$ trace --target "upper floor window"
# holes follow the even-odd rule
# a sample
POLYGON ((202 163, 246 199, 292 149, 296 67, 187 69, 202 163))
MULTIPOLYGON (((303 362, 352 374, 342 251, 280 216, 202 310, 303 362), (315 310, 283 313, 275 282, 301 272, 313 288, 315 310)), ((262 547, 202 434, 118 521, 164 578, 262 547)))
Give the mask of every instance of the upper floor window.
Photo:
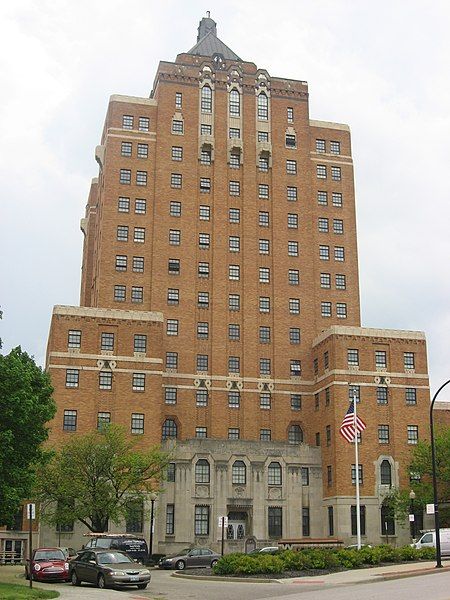
POLYGON ((63 430, 68 431, 76 431, 77 427, 77 411, 75 410, 65 410, 64 412, 63 423, 63 430))
POLYGON ((229 138, 232 139, 239 139, 240 137, 240 129, 238 128, 229 128, 229 138))
POLYGON ((149 130, 150 123, 150 119, 147 117, 139 117, 138 126, 139 131, 141 131, 148 132, 149 130))
POLYGON ((176 92, 175 95, 175 107, 179 109, 183 108, 182 107, 182 93, 180 92, 176 92))
POLYGON ((201 111, 204 113, 211 113, 212 111, 212 92, 211 88, 207 85, 206 85, 202 87, 201 92, 201 111))
POLYGON ((317 165, 316 168, 317 178, 320 179, 326 179, 327 177, 327 169, 326 165, 317 165))
POLYGON ((66 369, 66 381, 65 383, 66 387, 78 387, 79 383, 79 370, 77 369, 66 369))
POLYGON ((195 483, 210 483, 210 467, 209 462, 205 459, 201 459, 196 462, 195 468, 195 483))
POLYGON ((268 467, 268 485, 282 485, 282 471, 281 466, 279 462, 271 462, 268 467))
POLYGON ((336 181, 340 181, 341 179, 341 167, 333 166, 331 168, 331 172, 332 180, 336 181))
POLYGON ((293 123, 294 119, 294 111, 293 107, 287 107, 287 119, 288 123, 293 123))
POLYGON ((134 117, 130 115, 123 115, 122 120, 122 128, 125 129, 133 129, 134 123, 134 117))
POLYGON ((163 440, 171 438, 177 438, 177 425, 174 419, 166 419, 163 424, 162 429, 162 438, 163 440))
POLYGON ((229 112, 230 116, 240 116, 240 95, 238 91, 234 89, 230 91, 229 102, 229 112))
POLYGON ((257 105, 257 109, 258 119, 261 120, 267 121, 268 119, 268 99, 267 95, 263 92, 258 95, 257 105))
POLYGON ((296 136, 292 134, 286 134, 285 139, 285 143, 286 147, 291 148, 296 148, 296 136))
POLYGON ((292 425, 289 427, 288 434, 288 442, 291 444, 299 444, 303 442, 303 433, 301 427, 298 425, 292 425))
POLYGON ((378 368, 386 368, 387 366, 387 356, 386 351, 381 351, 377 350, 376 352, 375 350, 375 366, 378 368))
POLYGON ((68 333, 68 348, 80 348, 81 346, 81 330, 69 330, 68 333))
POLYGON ((340 142, 336 141, 331 141, 330 144, 330 153, 333 154, 339 155, 341 152, 340 142))
POLYGON ((386 459, 385 459, 381 462, 380 467, 380 483, 383 485, 392 485, 392 471, 390 462, 386 459))
POLYGON ((321 139, 316 139, 316 152, 319 153, 325 153, 326 151, 326 144, 325 140, 321 139))
POLYGON ((246 466, 244 462, 245 461, 237 460, 232 464, 232 483, 237 484, 246 485, 246 466))
POLYGON ((296 174, 297 172, 297 161, 295 160, 286 160, 286 172, 289 174, 296 174))
POLYGON ((172 121, 172 133, 177 134, 183 134, 184 130, 184 124, 182 120, 178 120, 174 119, 172 121))
POLYGON ((404 368, 407 369, 414 369, 415 367, 415 357, 413 352, 404 352, 404 368))

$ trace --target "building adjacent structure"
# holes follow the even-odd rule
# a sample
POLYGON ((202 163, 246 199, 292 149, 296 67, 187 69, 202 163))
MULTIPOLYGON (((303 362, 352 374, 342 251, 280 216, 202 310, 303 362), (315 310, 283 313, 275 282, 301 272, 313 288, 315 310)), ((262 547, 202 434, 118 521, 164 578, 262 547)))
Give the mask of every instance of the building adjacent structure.
MULTIPOLYGON (((51 440, 57 444, 109 422, 122 424, 142 447, 160 442, 175 449, 167 481, 157 500, 153 552, 166 552, 195 543, 218 548, 221 533, 217 518, 228 516, 227 549, 243 549, 250 544, 271 544, 281 538, 339 538, 350 544, 356 540, 355 481, 360 478, 363 542, 378 543, 387 536, 399 543, 408 541, 409 528, 388 518, 382 500, 391 487, 409 488, 409 454, 418 440, 428 436, 429 389, 425 338, 422 332, 361 328, 353 166, 349 126, 310 119, 307 82, 274 76, 239 57, 217 37, 216 23, 208 16, 200 21, 196 46, 169 62, 160 62, 150 97, 111 96, 101 141, 95 152, 100 172, 92 182, 82 228, 84 239, 80 307, 54 307, 46 362, 54 385, 58 411, 51 427, 51 440), (354 447, 339 436, 339 427, 353 393, 359 397, 358 413, 368 425, 361 438, 359 469, 354 463, 354 447)), ((146 511, 142 519, 125 525, 148 536, 149 520, 146 511)), ((81 545, 81 529, 64 532, 66 546, 81 545)), ((55 532, 42 525, 42 542, 55 543, 55 532)))

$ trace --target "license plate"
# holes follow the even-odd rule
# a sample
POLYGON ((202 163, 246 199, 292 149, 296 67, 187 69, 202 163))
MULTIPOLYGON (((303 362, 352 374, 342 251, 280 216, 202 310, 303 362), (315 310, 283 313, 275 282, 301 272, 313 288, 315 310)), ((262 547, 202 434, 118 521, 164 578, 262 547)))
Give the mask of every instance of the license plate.
POLYGON ((135 576, 129 576, 130 581, 139 581, 139 576, 137 575, 135 576))

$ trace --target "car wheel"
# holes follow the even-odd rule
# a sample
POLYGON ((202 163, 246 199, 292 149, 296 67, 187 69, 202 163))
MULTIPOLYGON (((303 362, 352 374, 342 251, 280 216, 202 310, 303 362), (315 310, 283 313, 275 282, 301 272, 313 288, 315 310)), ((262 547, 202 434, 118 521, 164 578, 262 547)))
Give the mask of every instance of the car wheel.
POLYGON ((137 588, 141 590, 142 589, 146 589, 148 584, 149 583, 143 583, 145 584, 141 584, 137 585, 137 588))
POLYGON ((106 589, 107 587, 105 578, 103 574, 98 575, 97 584, 100 589, 106 589))
POLYGON ((185 562, 182 560, 178 560, 180 561, 177 561, 175 566, 177 570, 184 570, 186 566, 185 562))
POLYGON ((75 570, 73 570, 70 577, 70 580, 73 586, 79 586, 81 585, 81 581, 78 577, 75 570))
POLYGON ((211 563, 211 568, 212 568, 217 564, 218 560, 216 559, 214 559, 211 563))

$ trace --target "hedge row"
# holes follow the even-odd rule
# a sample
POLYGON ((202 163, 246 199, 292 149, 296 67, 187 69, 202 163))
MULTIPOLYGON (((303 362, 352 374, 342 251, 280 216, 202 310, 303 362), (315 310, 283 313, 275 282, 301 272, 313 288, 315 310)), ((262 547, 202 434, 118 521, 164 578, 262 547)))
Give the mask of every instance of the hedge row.
POLYGON ((377 565, 381 563, 424 560, 432 560, 435 556, 435 550, 431 548, 423 548, 418 550, 409 546, 397 548, 387 545, 382 545, 374 547, 364 547, 360 550, 352 549, 329 550, 323 549, 305 549, 297 551, 290 550, 282 551, 274 555, 263 554, 249 555, 238 553, 229 554, 221 558, 212 570, 217 575, 243 575, 266 574, 278 574, 285 571, 336 570, 343 568, 352 569, 368 565, 377 565))

